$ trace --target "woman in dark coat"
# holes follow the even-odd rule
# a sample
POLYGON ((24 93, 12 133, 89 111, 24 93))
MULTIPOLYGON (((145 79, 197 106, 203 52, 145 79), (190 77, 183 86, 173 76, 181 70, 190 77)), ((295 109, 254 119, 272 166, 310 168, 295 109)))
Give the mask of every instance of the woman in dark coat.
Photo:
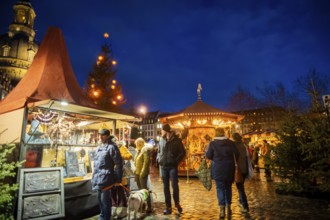
POLYGON ((237 172, 241 178, 238 180, 236 180, 236 185, 239 195, 239 202, 243 212, 247 212, 249 211, 249 207, 246 194, 245 191, 244 184, 246 177, 247 179, 248 171, 248 166, 249 154, 248 150, 242 141, 242 137, 237 133, 233 133, 233 137, 235 145, 239 152, 240 156, 238 160, 236 161, 237 165, 237 172))
POLYGON ((211 171, 212 178, 215 180, 218 201, 220 208, 220 218, 225 218, 225 206, 227 210, 227 215, 230 216, 231 214, 232 187, 234 181, 235 165, 235 161, 234 157, 239 158, 239 152, 235 146, 234 142, 225 137, 225 133, 223 128, 216 128, 214 140, 210 142, 206 155, 208 159, 212 160, 211 171))

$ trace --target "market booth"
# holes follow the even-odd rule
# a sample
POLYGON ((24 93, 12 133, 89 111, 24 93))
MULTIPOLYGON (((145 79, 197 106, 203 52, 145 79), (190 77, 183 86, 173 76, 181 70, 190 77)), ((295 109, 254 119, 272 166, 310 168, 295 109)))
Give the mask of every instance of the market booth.
MULTIPOLYGON (((255 131, 246 133, 242 135, 244 141, 250 145, 256 146, 259 145, 259 146, 263 144, 263 140, 266 140, 270 146, 274 146, 279 143, 279 141, 276 136, 276 129, 266 129, 268 130, 260 131, 255 131)), ((263 157, 259 157, 258 161, 258 165, 260 168, 264 168, 264 159, 263 157)))
POLYGON ((49 219, 53 218, 82 219, 99 212, 96 195, 91 189, 90 181, 93 169, 93 156, 98 142, 97 137, 99 128, 107 128, 113 132, 127 125, 127 120, 134 120, 133 116, 128 115, 117 112, 110 112, 100 109, 85 98, 73 72, 62 33, 58 28, 50 27, 31 66, 25 76, 10 94, 0 102, 0 144, 15 143, 17 147, 17 160, 26 160, 18 174, 19 190, 17 219, 49 219))
POLYGON ((161 122, 170 124, 173 129, 177 131, 177 133, 184 133, 184 143, 186 150, 186 159, 179 165, 179 171, 181 175, 195 175, 195 173, 199 167, 209 142, 215 137, 215 128, 220 127, 224 128, 227 137, 231 137, 231 133, 235 132, 236 124, 238 122, 244 118, 244 116, 225 112, 202 101, 200 91, 202 89, 197 89, 198 97, 198 101, 177 113, 165 116, 159 119, 161 122))

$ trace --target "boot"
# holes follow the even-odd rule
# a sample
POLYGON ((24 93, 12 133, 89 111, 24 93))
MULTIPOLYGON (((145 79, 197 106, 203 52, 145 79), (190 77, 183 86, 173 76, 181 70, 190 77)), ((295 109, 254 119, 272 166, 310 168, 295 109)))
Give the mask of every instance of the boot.
POLYGON ((228 217, 230 217, 232 213, 231 207, 232 206, 228 205, 226 206, 227 212, 228 217))
POLYGON ((225 206, 220 205, 220 218, 225 218, 225 206))

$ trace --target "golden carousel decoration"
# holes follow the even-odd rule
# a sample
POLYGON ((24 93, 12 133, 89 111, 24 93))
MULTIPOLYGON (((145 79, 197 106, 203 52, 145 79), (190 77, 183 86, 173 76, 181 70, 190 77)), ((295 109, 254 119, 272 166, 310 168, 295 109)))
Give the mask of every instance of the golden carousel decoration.
POLYGON ((179 169, 180 174, 185 172, 189 175, 195 175, 195 171, 199 168, 202 159, 205 154, 208 145, 215 135, 215 128, 220 127, 224 128, 229 138, 234 131, 235 133, 236 123, 242 120, 245 116, 225 112, 202 101, 201 96, 201 92, 202 88, 199 82, 197 89, 198 100, 190 106, 177 113, 160 118, 161 123, 168 123, 178 133, 184 135, 182 137, 186 150, 186 159, 180 164, 179 169))

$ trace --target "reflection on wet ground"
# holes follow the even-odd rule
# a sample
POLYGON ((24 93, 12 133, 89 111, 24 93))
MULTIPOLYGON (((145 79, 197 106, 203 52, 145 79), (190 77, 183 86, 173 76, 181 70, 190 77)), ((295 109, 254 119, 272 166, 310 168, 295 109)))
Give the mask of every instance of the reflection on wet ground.
MULTIPOLYGON (((246 192, 249 202, 250 209, 249 213, 242 213, 238 203, 238 195, 235 184, 233 187, 232 212, 231 219, 235 220, 246 219, 316 219, 330 219, 330 205, 328 200, 311 199, 286 195, 280 195, 275 192, 275 185, 278 180, 273 177, 272 181, 267 181, 263 173, 255 174, 252 180, 245 183, 246 192)), ((214 182, 211 190, 207 191, 202 185, 197 178, 190 178, 188 182, 184 177, 180 177, 180 198, 183 211, 181 215, 177 214, 175 208, 171 215, 163 215, 163 211, 165 207, 162 183, 159 179, 157 172, 152 172, 152 187, 155 194, 153 197, 153 203, 154 213, 148 216, 141 216, 141 219, 203 219, 207 220, 214 219, 219 219, 219 208, 216 196, 216 192, 214 182)), ((98 219, 95 217, 88 220, 98 219)))

